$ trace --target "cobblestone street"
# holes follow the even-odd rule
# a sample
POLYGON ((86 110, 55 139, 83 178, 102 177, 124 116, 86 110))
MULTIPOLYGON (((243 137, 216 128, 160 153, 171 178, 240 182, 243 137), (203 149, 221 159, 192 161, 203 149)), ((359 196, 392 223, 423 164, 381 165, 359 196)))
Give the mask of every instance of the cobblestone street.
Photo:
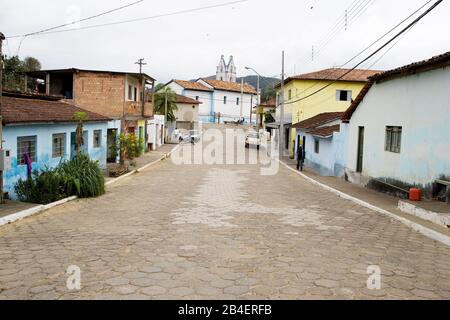
POLYGON ((137 175, 124 179, 111 187, 104 197, 72 202, 0 229, 0 299, 450 299, 450 248, 418 233, 400 223, 350 202, 309 183, 282 166, 276 176, 261 176, 259 166, 243 165, 176 165, 168 159, 137 175), (81 291, 70 291, 66 285, 66 269, 73 264, 81 268, 81 291), (381 290, 369 290, 367 268, 373 264, 381 268, 381 290))

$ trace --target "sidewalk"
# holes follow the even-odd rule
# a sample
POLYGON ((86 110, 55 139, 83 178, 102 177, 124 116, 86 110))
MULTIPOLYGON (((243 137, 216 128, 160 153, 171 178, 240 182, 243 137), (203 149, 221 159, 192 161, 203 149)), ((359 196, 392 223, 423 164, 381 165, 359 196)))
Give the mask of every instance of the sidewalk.
MULTIPOLYGON (((41 205, 9 201, 4 205, 0 206, 0 226, 12 223, 17 221, 40 213, 52 208, 77 199, 77 197, 75 196, 63 200, 45 205, 41 205)), ((117 178, 105 177, 105 187, 135 173, 140 170, 167 157, 178 145, 170 144, 161 147, 156 151, 152 151, 142 156, 138 159, 136 159, 136 166, 131 168, 129 173, 117 178)))
MULTIPOLYGON (((155 151, 151 151, 134 160, 136 164, 136 166, 130 166, 130 172, 137 170, 147 165, 160 159, 170 152, 176 147, 179 146, 176 144, 166 144, 160 147, 155 151)), ((105 183, 107 183, 116 179, 116 178, 105 176, 105 183)))
POLYGON ((39 206, 38 204, 27 203, 8 200, 6 200, 4 204, 0 205, 0 218, 2 218, 18 212, 26 210, 39 206))
MULTIPOLYGON (((450 229, 410 214, 405 213, 398 208, 400 199, 389 195, 365 188, 345 181, 336 177, 323 177, 316 174, 307 169, 302 172, 305 176, 340 192, 376 207, 386 211, 396 216, 401 220, 406 219, 413 223, 429 229, 450 238, 450 229)), ((296 161, 286 157, 282 158, 283 163, 292 169, 296 171, 296 161)))

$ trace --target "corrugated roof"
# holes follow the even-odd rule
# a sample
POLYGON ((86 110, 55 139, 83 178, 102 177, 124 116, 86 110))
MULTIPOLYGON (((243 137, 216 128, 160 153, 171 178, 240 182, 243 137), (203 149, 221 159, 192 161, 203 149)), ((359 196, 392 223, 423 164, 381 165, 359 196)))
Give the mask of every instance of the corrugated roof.
POLYGON ((27 72, 26 74, 32 77, 35 77, 44 78, 46 73, 64 73, 69 72, 73 73, 78 72, 84 72, 101 73, 118 74, 138 76, 143 76, 148 79, 152 80, 156 80, 153 78, 145 73, 139 74, 141 73, 131 72, 112 71, 102 70, 91 70, 85 69, 71 68, 68 68, 64 69, 51 69, 27 72))
POLYGON ((369 81, 361 91, 357 97, 351 105, 346 111, 343 115, 342 120, 345 122, 349 122, 353 114, 364 99, 367 94, 375 83, 389 80, 395 78, 407 76, 409 75, 432 70, 439 68, 450 66, 450 52, 445 53, 423 61, 417 62, 398 68, 386 71, 378 74, 374 76, 370 77, 369 81))
POLYGON ((111 119, 105 116, 94 113, 50 97, 41 97, 37 96, 13 94, 4 91, 2 99, 2 108, 3 124, 38 123, 56 123, 77 122, 72 118, 76 112, 84 112, 87 114, 88 118, 87 122, 102 121, 110 121, 111 119))

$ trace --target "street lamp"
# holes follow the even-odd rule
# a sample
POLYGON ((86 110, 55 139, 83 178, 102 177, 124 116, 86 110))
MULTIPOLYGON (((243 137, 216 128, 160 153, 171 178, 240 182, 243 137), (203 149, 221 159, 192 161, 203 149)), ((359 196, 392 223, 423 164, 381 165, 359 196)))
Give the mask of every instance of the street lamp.
MULTIPOLYGON (((245 67, 246 70, 250 70, 254 72, 257 76, 257 106, 259 106, 261 102, 260 99, 260 79, 261 75, 254 69, 250 67, 245 67)), ((257 125, 258 131, 259 133, 260 126, 259 119, 257 119, 257 125)), ((258 113, 257 115, 259 116, 258 113)))

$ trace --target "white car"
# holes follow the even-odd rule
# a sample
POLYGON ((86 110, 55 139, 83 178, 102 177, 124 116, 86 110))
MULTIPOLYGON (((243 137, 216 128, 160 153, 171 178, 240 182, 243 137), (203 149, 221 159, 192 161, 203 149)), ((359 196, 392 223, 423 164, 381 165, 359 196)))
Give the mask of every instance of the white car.
POLYGON ((250 148, 251 145, 256 147, 259 151, 261 144, 261 136, 259 133, 255 132, 251 132, 246 135, 245 146, 246 148, 250 148))
POLYGON ((180 136, 180 142, 188 142, 194 144, 199 142, 200 140, 200 132, 196 130, 190 130, 190 131, 180 136))

